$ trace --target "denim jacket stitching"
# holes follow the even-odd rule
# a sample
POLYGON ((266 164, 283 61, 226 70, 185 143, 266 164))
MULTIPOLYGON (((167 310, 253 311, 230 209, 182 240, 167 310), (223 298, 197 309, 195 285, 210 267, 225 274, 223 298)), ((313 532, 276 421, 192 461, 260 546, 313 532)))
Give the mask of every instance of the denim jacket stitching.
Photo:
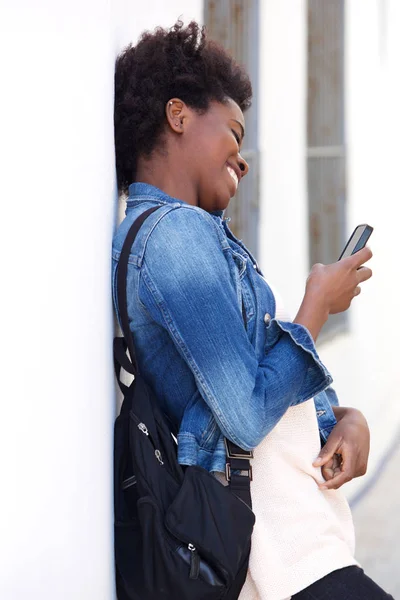
POLYGON ((242 291, 242 295, 244 302, 245 309, 247 322, 248 322, 254 318, 255 314, 255 309, 253 305, 251 295, 248 290, 246 286, 242 284, 241 287, 242 291))
MULTIPOLYGON (((192 385, 196 384, 198 391, 216 418, 212 420, 203 417, 201 428, 196 427, 196 420, 186 429, 178 432, 178 439, 185 441, 181 451, 182 464, 193 464, 185 462, 186 457, 190 461, 196 460, 195 448, 213 456, 213 462, 209 464, 205 458, 204 465, 222 468, 224 450, 219 443, 214 447, 214 434, 223 427, 228 436, 234 438, 224 425, 225 420, 216 406, 219 394, 213 393, 214 381, 208 383, 203 377, 190 348, 180 335, 167 303, 151 278, 145 259, 145 250, 150 235, 161 218, 149 218, 149 226, 145 228, 137 247, 142 260, 139 267, 137 256, 131 254, 130 262, 139 273, 134 273, 136 292, 135 301, 139 300, 137 307, 146 311, 146 315, 160 323, 170 332, 171 340, 191 371, 192 385), (143 299, 147 296, 146 305, 141 301, 141 290, 143 299), (152 315, 155 308, 158 316, 152 315)), ((133 222, 132 210, 139 215, 148 205, 155 204, 166 207, 156 212, 167 214, 176 208, 183 208, 197 212, 203 222, 212 225, 223 253, 230 249, 229 261, 232 282, 241 303, 241 295, 245 300, 245 309, 248 322, 252 318, 246 298, 249 295, 256 318, 252 321, 257 340, 252 338, 251 344, 260 351, 263 338, 263 314, 265 299, 258 285, 258 277, 261 272, 247 248, 235 237, 219 214, 206 213, 201 209, 186 204, 173 198, 166 197, 163 192, 154 192, 150 187, 132 190, 132 200, 128 201, 127 216, 133 222), (235 248, 231 241, 235 243, 243 250, 243 254, 235 248), (243 259, 246 261, 246 268, 242 270, 243 259)), ((308 333, 292 323, 276 324, 282 332, 286 332, 297 345, 314 357, 319 367, 319 379, 325 374, 325 381, 318 385, 315 380, 315 368, 308 367, 304 374, 302 396, 303 400, 326 388, 331 379, 329 373, 311 348, 308 333), (304 383, 307 376, 311 380, 304 383)), ((327 414, 318 417, 322 440, 330 433, 335 424, 327 406, 327 414)), ((322 409, 331 401, 323 395, 317 408, 322 409)), ((271 309, 274 299, 273 294, 266 308, 271 315, 276 313, 271 309)), ((113 252, 113 258, 118 261, 120 254, 115 248, 113 252)), ((276 336, 272 330, 270 337, 272 343, 276 336)), ((117 248, 122 240, 120 235, 117 248)), ((199 457, 200 464, 204 458, 199 457)))
MULTIPOLYGON (((221 246, 223 251, 231 250, 230 246, 222 232, 219 229, 214 217, 198 207, 177 202, 172 204, 163 201, 158 198, 149 196, 149 197, 135 199, 135 203, 142 202, 146 202, 158 204, 168 205, 168 210, 162 212, 152 225, 141 245, 140 251, 138 255, 138 266, 141 267, 144 260, 146 248, 151 235, 155 229, 157 225, 163 218, 174 210, 181 209, 193 211, 202 219, 212 224, 212 228, 217 237, 218 241, 221 246)), ((129 208, 133 208, 133 204, 129 203, 129 208)))
POLYGON ((228 436, 232 441, 236 441, 236 436, 225 419, 217 403, 214 402, 215 395, 212 393, 204 379, 192 355, 184 342, 175 326, 172 318, 168 310, 165 302, 159 293, 148 272, 143 269, 143 280, 162 314, 172 336, 179 348, 182 354, 186 359, 197 381, 200 385, 211 406, 210 407, 221 423, 228 434, 228 436))
POLYGON ((207 451, 208 452, 213 452, 205 446, 207 446, 207 445, 213 437, 214 436, 217 429, 217 424, 215 420, 212 415, 211 415, 208 423, 202 434, 199 444, 199 447, 203 450, 207 451))
POLYGON ((239 272, 239 276, 240 280, 242 280, 246 271, 247 265, 247 263, 246 258, 237 252, 232 248, 230 248, 232 254, 236 263, 235 257, 240 264, 240 268, 238 265, 239 272))

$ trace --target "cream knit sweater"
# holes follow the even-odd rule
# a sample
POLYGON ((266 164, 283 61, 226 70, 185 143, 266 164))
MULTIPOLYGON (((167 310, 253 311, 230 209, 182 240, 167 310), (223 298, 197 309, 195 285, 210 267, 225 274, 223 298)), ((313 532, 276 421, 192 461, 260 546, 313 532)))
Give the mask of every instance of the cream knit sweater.
MULTIPOLYGON (((323 481, 320 469, 311 466, 320 451, 320 440, 314 402, 311 398, 302 404, 289 408, 280 421, 255 450, 253 462, 253 481, 251 485, 252 500, 256 521, 253 534, 248 576, 238 600, 285 600, 334 570, 356 564, 354 557, 354 530, 349 506, 341 490, 320 491, 316 483, 323 481)), ((279 297, 275 294, 277 306, 276 318, 288 321, 279 297)))

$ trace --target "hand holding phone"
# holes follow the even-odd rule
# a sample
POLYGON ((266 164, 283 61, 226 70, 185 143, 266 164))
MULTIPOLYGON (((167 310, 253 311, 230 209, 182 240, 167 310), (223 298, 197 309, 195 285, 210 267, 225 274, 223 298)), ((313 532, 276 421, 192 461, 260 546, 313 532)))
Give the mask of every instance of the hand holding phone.
POLYGON ((306 327, 315 341, 329 314, 339 313, 348 309, 354 297, 361 293, 360 283, 368 280, 372 275, 372 270, 364 265, 372 258, 372 251, 365 246, 373 230, 371 226, 364 224, 356 227, 345 247, 338 261, 332 264, 324 265, 319 263, 313 266, 306 284, 306 292, 302 303, 294 321, 306 327), (341 259, 346 259, 346 264, 341 263, 341 259))
POLYGON ((367 242, 373 231, 372 227, 366 224, 361 224, 355 228, 338 260, 340 260, 354 254, 363 248, 364 248, 367 242))

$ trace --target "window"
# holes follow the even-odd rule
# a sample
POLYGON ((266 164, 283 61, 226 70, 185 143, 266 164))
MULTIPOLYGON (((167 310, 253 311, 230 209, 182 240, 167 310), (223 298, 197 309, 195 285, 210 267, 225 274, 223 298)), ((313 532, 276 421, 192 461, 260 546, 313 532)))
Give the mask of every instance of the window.
MULTIPOLYGON (((345 123, 344 106, 344 0, 330 0, 326 2, 319 0, 308 0, 308 52, 307 157, 310 257, 310 266, 316 262, 329 263, 337 260, 345 243, 346 181, 345 123)), ((345 313, 330 316, 322 334, 322 339, 346 328, 347 318, 345 313)))
POLYGON ((236 236, 241 239, 252 252, 257 255, 258 246, 259 192, 257 116, 258 50, 258 0, 204 0, 204 22, 208 30, 209 36, 223 45, 234 57, 238 62, 244 65, 248 72, 253 86, 253 105, 246 113, 246 134, 243 145, 242 155, 249 164, 249 173, 240 184, 237 195, 232 199, 225 215, 231 219, 230 227, 236 236))

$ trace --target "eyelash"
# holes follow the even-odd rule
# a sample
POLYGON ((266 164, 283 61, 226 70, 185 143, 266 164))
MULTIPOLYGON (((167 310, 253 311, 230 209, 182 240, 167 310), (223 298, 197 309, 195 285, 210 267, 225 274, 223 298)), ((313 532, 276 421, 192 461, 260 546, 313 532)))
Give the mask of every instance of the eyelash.
POLYGON ((235 130, 231 130, 239 146, 240 144, 240 140, 239 136, 236 132, 235 130))

